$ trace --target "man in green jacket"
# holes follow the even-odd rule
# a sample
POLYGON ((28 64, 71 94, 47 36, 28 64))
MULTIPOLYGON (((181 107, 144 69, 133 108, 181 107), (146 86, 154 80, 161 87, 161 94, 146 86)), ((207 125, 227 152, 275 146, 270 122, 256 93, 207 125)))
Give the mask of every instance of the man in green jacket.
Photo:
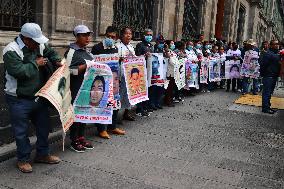
POLYGON ((46 44, 48 40, 42 33, 40 26, 34 23, 27 23, 22 26, 20 35, 3 49, 3 56, 5 72, 5 96, 9 108, 11 123, 14 132, 17 148, 17 166, 19 170, 25 173, 32 172, 32 168, 30 162, 30 156, 32 149, 28 136, 28 129, 30 120, 35 125, 36 129, 37 142, 36 143, 36 153, 35 162, 52 164, 59 163, 60 159, 57 157, 49 154, 48 139, 50 122, 49 121, 48 107, 43 98, 35 97, 35 93, 44 85, 47 80, 45 72, 49 61, 55 66, 60 66, 60 58, 57 53, 46 44))

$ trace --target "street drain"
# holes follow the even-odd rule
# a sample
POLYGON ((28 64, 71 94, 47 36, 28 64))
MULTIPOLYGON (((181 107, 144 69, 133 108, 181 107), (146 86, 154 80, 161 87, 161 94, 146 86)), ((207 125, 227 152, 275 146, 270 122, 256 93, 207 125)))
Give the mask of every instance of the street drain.
POLYGON ((284 150, 284 135, 275 133, 258 133, 255 132, 248 134, 247 139, 248 139, 252 142, 256 143, 257 144, 264 145, 273 148, 283 148, 284 150))

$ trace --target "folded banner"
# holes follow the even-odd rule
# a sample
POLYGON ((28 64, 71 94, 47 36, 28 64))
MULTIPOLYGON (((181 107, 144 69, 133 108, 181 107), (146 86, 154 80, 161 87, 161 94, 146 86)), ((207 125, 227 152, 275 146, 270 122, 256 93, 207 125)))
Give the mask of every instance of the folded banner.
POLYGON ((240 78, 240 60, 229 60, 231 61, 226 61, 225 64, 225 78, 227 79, 240 78))
POLYGON ((113 78, 113 90, 114 100, 113 109, 116 110, 121 108, 120 98, 119 89, 119 81, 120 75, 119 70, 119 58, 118 54, 101 54, 103 55, 98 55, 94 56, 94 61, 100 63, 107 64, 110 68, 112 72, 113 78))
POLYGON ((61 63, 64 65, 62 66, 56 70, 47 82, 36 94, 36 96, 40 96, 45 98, 55 107, 59 114, 62 125, 62 126, 64 133, 66 133, 70 126, 73 124, 74 120, 74 114, 73 107, 71 104, 70 78, 70 73, 69 68, 66 62, 66 59, 63 59, 61 63))
POLYGON ((260 76, 260 66, 258 60, 259 59, 258 52, 251 50, 247 51, 246 51, 244 56, 244 60, 241 67, 241 71, 240 74, 242 77, 257 78, 260 76))
POLYGON ((199 69, 198 64, 192 63, 188 58, 185 62, 186 78, 186 85, 185 89, 193 88, 197 88, 197 89, 199 88, 198 79, 198 73, 199 69))
POLYGON ((205 58, 201 61, 200 68, 201 66, 200 71, 200 83, 202 83, 207 84, 208 82, 207 83, 208 77, 208 73, 209 59, 205 58))
POLYGON ((124 73, 125 75, 125 79, 127 90, 128 98, 131 105, 134 105, 143 101, 149 100, 148 97, 148 89, 147 74, 145 57, 144 56, 140 56, 138 57, 128 57, 123 60, 123 65, 122 63, 124 73))
POLYGON ((75 99, 74 104, 75 120, 76 122, 89 123, 112 124, 112 111, 113 113, 112 105, 114 104, 113 89, 113 77, 111 69, 108 65, 95 62, 94 60, 90 61, 86 60, 87 67, 82 84, 78 93, 75 99))
POLYGON ((220 73, 221 69, 220 59, 211 59, 209 62, 209 81, 212 82, 216 82, 221 81, 220 73))
POLYGON ((154 85, 163 86, 164 82, 164 58, 162 53, 152 53, 150 57, 147 60, 147 65, 148 75, 147 73, 148 79, 148 85, 154 85))
POLYGON ((178 90, 179 90, 185 87, 186 83, 185 74, 185 65, 186 59, 172 59, 172 60, 174 63, 174 76, 175 82, 177 86, 178 90))

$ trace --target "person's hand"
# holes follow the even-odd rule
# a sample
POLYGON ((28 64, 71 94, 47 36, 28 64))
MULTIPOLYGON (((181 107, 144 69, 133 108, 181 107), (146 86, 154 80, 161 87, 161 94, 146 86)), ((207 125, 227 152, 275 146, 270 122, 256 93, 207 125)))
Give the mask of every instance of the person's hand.
POLYGON ((151 56, 151 54, 152 53, 148 52, 145 54, 146 58, 147 58, 151 56))
POLYGON ((36 60, 36 62, 38 66, 42 66, 46 65, 46 64, 48 60, 47 58, 41 57, 37 57, 36 60))
POLYGON ((59 67, 63 66, 62 62, 59 61, 54 64, 57 64, 55 65, 59 67))

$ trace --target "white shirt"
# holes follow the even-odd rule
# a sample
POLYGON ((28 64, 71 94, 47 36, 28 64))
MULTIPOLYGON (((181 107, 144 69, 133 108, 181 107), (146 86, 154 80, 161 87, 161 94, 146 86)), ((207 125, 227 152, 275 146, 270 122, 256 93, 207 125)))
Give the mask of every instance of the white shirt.
POLYGON ((135 52, 134 48, 130 43, 126 45, 121 42, 117 43, 115 45, 118 49, 118 53, 119 57, 122 57, 135 56, 135 52))
POLYGON ((185 50, 186 54, 187 54, 187 58, 193 62, 197 62, 198 60, 196 53, 195 54, 194 50, 185 50))
POLYGON ((227 56, 232 56, 241 57, 241 51, 239 49, 235 50, 229 49, 227 52, 227 56))

